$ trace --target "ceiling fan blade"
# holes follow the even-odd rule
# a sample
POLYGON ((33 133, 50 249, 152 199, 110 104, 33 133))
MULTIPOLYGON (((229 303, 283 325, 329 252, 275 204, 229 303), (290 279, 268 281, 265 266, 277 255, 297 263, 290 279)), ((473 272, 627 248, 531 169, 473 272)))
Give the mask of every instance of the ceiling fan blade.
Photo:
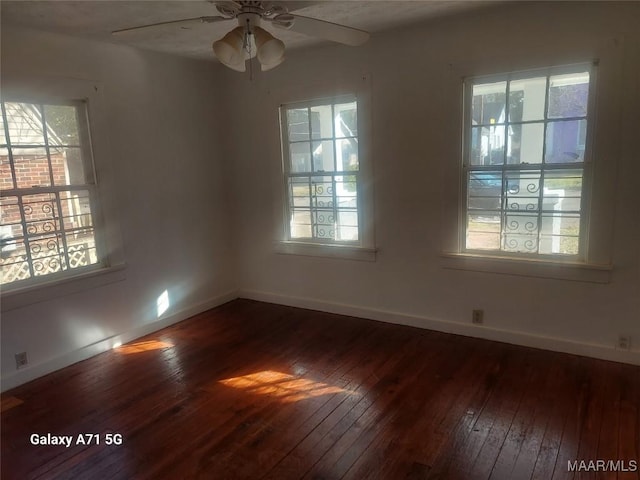
POLYGON ((272 23, 275 27, 285 29, 299 33, 332 41, 352 46, 359 46, 366 42, 370 36, 369 32, 313 18, 292 14, 286 14, 294 17, 293 24, 288 28, 284 25, 279 24, 277 15, 272 23))
POLYGON ((286 7, 288 13, 292 13, 292 12, 306 8, 311 7, 320 3, 320 1, 300 0, 294 0, 290 1, 288 0, 283 3, 286 7))
POLYGON ((168 25, 173 25, 185 27, 192 25, 203 23, 210 23, 227 20, 231 20, 234 19, 220 16, 203 16, 199 17, 185 19, 161 22, 145 25, 121 29, 112 31, 112 35, 116 36, 136 31, 136 32, 161 26, 168 25))

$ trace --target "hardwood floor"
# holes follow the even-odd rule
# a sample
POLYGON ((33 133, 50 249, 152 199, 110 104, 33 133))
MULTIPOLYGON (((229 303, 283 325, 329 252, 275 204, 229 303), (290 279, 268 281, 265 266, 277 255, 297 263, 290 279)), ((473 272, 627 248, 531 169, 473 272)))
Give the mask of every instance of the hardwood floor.
POLYGON ((640 459, 640 367, 631 366, 411 328, 245 300, 237 300, 114 350, 74 365, 3 394, 2 417, 2 479, 168 479, 191 478, 220 479, 565 479, 574 478, 639 479, 638 472, 568 472, 568 462, 586 460, 625 461, 617 466, 631 470, 640 459), (70 436, 71 447, 32 445, 31 434, 70 436), (78 434, 99 434, 100 444, 78 445, 78 434), (121 434, 122 444, 107 445, 108 434, 121 434))

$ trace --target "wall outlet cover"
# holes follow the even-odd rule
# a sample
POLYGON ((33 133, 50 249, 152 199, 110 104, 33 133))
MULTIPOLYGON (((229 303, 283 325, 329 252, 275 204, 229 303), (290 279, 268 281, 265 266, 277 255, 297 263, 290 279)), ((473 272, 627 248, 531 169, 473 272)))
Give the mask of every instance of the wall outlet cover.
POLYGON ((27 353, 26 352, 23 352, 15 354, 16 368, 20 368, 26 366, 28 363, 27 353))

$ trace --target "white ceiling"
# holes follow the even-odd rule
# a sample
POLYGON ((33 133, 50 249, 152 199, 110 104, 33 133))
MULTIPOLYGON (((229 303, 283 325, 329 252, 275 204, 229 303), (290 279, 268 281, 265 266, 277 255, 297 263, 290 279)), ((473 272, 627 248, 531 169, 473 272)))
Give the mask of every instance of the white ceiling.
MULTIPOLYGON (((124 43, 142 48, 194 58, 214 60, 211 48, 212 42, 220 38, 236 24, 232 20, 209 24, 198 24, 187 29, 169 25, 116 37, 111 35, 111 31, 136 26, 193 17, 219 15, 214 5, 210 0, 155 1, 148 0, 74 1, 12 1, 2 0, 0 4, 2 24, 23 26, 117 43, 124 43)), ((429 19, 482 7, 495 3, 475 0, 437 1, 424 0, 402 1, 334 1, 316 1, 276 2, 288 6, 293 13, 350 26, 374 33, 429 19)), ((287 49, 319 44, 325 41, 281 29, 274 29, 267 25, 266 29, 285 42, 287 49)))

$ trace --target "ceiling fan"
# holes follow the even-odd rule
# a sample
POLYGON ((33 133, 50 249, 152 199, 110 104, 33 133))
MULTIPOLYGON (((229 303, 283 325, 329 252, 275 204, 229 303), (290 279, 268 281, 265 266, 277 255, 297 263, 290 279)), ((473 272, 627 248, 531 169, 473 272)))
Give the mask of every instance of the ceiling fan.
MULTIPOLYGON (((242 72, 246 70, 246 60, 257 57, 263 71, 270 70, 284 61, 284 43, 262 28, 260 22, 268 22, 277 28, 284 29, 352 46, 361 45, 369 39, 369 32, 313 18, 291 14, 284 3, 235 0, 237 1, 212 1, 220 15, 206 16, 168 21, 116 30, 111 33, 118 36, 166 25, 174 25, 185 29, 191 24, 237 20, 238 26, 230 31, 221 39, 213 42, 212 47, 214 53, 221 63, 234 70, 242 72)), ((293 2, 299 6, 301 2, 293 2)))

